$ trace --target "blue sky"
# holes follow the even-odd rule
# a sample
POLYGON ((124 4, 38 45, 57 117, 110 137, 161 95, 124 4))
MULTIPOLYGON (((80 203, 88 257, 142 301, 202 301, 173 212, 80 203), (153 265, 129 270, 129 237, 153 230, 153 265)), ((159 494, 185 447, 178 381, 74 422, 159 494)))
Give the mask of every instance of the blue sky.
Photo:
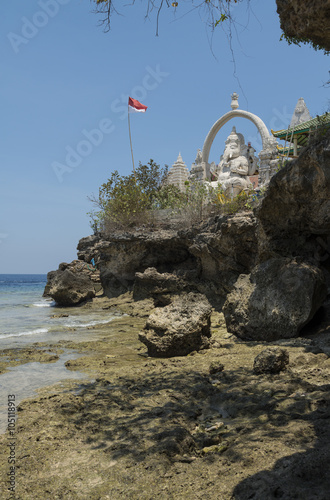
MULTIPOLYGON (((240 107, 260 116, 269 129, 281 129, 288 125, 298 98, 303 96, 312 116, 329 110, 328 89, 322 85, 328 80, 329 61, 327 56, 307 46, 296 47, 279 40, 281 34, 275 0, 251 0, 249 10, 246 2, 234 7, 233 14, 237 19, 233 35, 233 51, 236 63, 237 80, 227 34, 219 27, 212 37, 198 11, 185 14, 185 3, 180 1, 178 9, 166 9, 160 19, 159 36, 155 36, 156 27, 155 18, 144 20, 145 2, 138 2, 132 7, 121 7, 120 12, 124 15, 114 18, 111 33, 104 33, 88 0, 16 0, 7 4, 0 20, 1 46, 1 115, 0 252, 1 258, 0 273, 45 273, 75 258, 78 240, 91 233, 87 214, 92 208, 88 199, 116 168, 123 175, 132 170, 127 124, 126 105, 128 94, 148 106, 147 113, 131 115, 132 136, 135 161, 145 163, 152 157, 157 163, 173 165, 180 151, 189 169, 212 124, 230 109, 230 93, 238 91, 240 107)), ((218 161, 224 147, 224 141, 234 124, 259 151, 260 138, 253 124, 243 119, 229 121, 218 135, 211 148, 210 161, 218 161)))

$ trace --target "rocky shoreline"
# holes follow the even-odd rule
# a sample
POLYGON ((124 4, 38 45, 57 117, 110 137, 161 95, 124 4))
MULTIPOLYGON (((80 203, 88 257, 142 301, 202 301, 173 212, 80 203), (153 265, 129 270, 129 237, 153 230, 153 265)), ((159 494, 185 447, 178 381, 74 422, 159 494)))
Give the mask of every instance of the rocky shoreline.
MULTIPOLYGON (((99 499, 210 498, 232 499, 299 498, 326 499, 329 491, 330 389, 330 344, 328 322, 322 322, 298 338, 264 342, 242 341, 226 331, 223 315, 213 310, 211 317, 211 346, 186 356, 167 358, 151 358, 138 340, 138 333, 144 325, 152 306, 151 299, 135 302, 131 292, 114 299, 95 299, 107 307, 127 314, 116 319, 111 330, 104 327, 104 338, 92 342, 64 341, 56 345, 56 349, 70 348, 83 355, 77 359, 67 362, 67 368, 85 373, 90 377, 84 384, 73 381, 41 390, 39 396, 22 402, 19 406, 17 426, 17 465, 16 498, 84 498, 99 499), (253 360, 267 347, 284 349, 289 357, 289 364, 277 374, 255 373, 253 360)), ((1 477, 6 478, 8 435, 1 437, 1 477)), ((34 350, 53 350, 53 345, 35 345, 34 350)), ((2 481, 0 487, 2 497, 6 499, 6 482, 2 481)), ((94 307, 91 302, 83 307, 94 307)))
MULTIPOLYGON (((37 344, 28 352, 6 352, 6 363, 23 363, 37 355, 40 362, 51 362, 61 349, 70 348, 83 355, 66 363, 68 369, 85 373, 91 378, 82 385, 72 381, 40 391, 40 396, 21 403, 18 409, 17 436, 17 498, 71 498, 152 500, 156 498, 246 500, 306 498, 327 499, 330 485, 329 465, 330 461, 330 303, 329 296, 330 274, 330 186, 329 163, 330 137, 328 133, 304 151, 299 158, 274 176, 260 205, 256 210, 229 215, 215 215, 198 226, 183 230, 164 227, 83 238, 78 245, 78 259, 49 273, 45 292, 63 306, 97 307, 125 314, 103 328, 101 339, 82 342, 78 339, 50 344, 37 344)), ((5 478, 8 465, 5 450, 1 454, 1 475, 5 478)), ((1 436, 1 447, 6 450, 8 436, 1 436)), ((6 493, 6 481, 2 481, 1 492, 6 493)))

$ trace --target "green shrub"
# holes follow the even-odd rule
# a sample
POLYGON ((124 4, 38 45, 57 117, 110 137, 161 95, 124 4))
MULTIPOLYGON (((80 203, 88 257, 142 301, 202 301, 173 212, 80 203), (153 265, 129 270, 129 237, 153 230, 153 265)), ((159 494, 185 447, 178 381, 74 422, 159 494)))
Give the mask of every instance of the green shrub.
POLYGON ((234 214, 239 211, 252 209, 258 203, 254 191, 247 194, 243 191, 232 200, 225 195, 220 185, 216 189, 199 181, 186 181, 183 192, 176 185, 166 184, 168 169, 166 165, 163 169, 151 159, 146 166, 140 163, 135 173, 128 175, 122 176, 116 171, 112 173, 110 179, 100 187, 98 197, 90 198, 97 209, 89 213, 91 219, 90 223, 95 233, 99 232, 108 234, 116 230, 130 230, 137 226, 152 224, 160 224, 164 222, 157 212, 164 209, 170 210, 166 220, 184 227, 189 227, 200 222, 212 213, 234 214))
POLYGON ((132 228, 138 225, 145 224, 150 221, 150 211, 156 200, 157 195, 166 178, 168 169, 166 165, 163 169, 151 159, 146 166, 140 163, 135 173, 122 176, 116 171, 112 173, 110 179, 100 187, 98 197, 91 197, 90 199, 97 209, 89 213, 91 220, 90 224, 95 232, 110 232, 115 229, 119 229, 132 228))

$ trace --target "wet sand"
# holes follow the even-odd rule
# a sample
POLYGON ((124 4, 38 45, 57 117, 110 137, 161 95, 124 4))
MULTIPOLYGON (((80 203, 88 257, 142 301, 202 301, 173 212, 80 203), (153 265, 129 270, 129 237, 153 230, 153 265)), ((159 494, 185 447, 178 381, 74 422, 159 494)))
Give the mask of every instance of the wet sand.
MULTIPOLYGON (((330 486, 330 358, 330 332, 327 325, 318 325, 312 335, 271 343, 288 349, 290 360, 287 370, 277 375, 254 375, 253 360, 267 345, 260 342, 243 342, 227 332, 222 314, 214 312, 212 316, 212 347, 189 356, 166 359, 148 358, 144 345, 139 342, 137 336, 153 306, 151 300, 133 303, 129 293, 117 299, 99 299, 84 307, 105 307, 111 315, 115 309, 127 314, 102 327, 101 335, 97 339, 80 342, 78 337, 51 345, 45 343, 35 345, 19 358, 7 352, 7 365, 38 361, 54 363, 54 359, 34 359, 39 356, 59 356, 62 349, 71 349, 80 356, 65 363, 69 371, 85 374, 84 383, 71 379, 40 390, 37 396, 19 403, 15 431, 15 498, 30 499, 144 499, 233 499, 304 498, 327 499, 330 486), (224 364, 224 370, 210 375, 210 364, 224 364)), ((9 432, 0 438, 0 498, 9 498, 8 483, 9 432)))

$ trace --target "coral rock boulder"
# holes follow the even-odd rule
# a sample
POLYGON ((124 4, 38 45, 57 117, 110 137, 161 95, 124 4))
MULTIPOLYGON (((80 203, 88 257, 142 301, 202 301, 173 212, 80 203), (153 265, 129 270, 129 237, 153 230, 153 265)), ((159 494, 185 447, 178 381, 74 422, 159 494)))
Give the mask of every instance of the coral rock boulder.
POLYGON ((175 297, 172 303, 164 307, 156 309, 148 318, 145 328, 139 335, 139 340, 147 346, 149 355, 156 357, 164 357, 183 356, 195 351, 209 346, 210 328, 210 318, 212 309, 208 301, 202 294, 194 293, 183 293, 182 295, 175 297))
POLYGON ((288 338, 297 336, 302 327, 308 323, 322 304, 327 294, 323 272, 315 266, 287 258, 273 258, 255 267, 250 275, 242 275, 238 278, 233 291, 228 296, 223 310, 228 331, 244 339, 270 341, 282 338, 288 338))
POLYGON ((257 355, 254 361, 254 365, 253 369, 256 374, 269 373, 275 374, 285 369, 289 362, 289 354, 286 349, 276 348, 267 348, 257 355))
POLYGON ((52 277, 47 294, 54 299, 58 306, 75 306, 87 300, 92 299, 96 295, 93 281, 87 276, 83 274, 75 273, 68 269, 56 271, 52 277))

